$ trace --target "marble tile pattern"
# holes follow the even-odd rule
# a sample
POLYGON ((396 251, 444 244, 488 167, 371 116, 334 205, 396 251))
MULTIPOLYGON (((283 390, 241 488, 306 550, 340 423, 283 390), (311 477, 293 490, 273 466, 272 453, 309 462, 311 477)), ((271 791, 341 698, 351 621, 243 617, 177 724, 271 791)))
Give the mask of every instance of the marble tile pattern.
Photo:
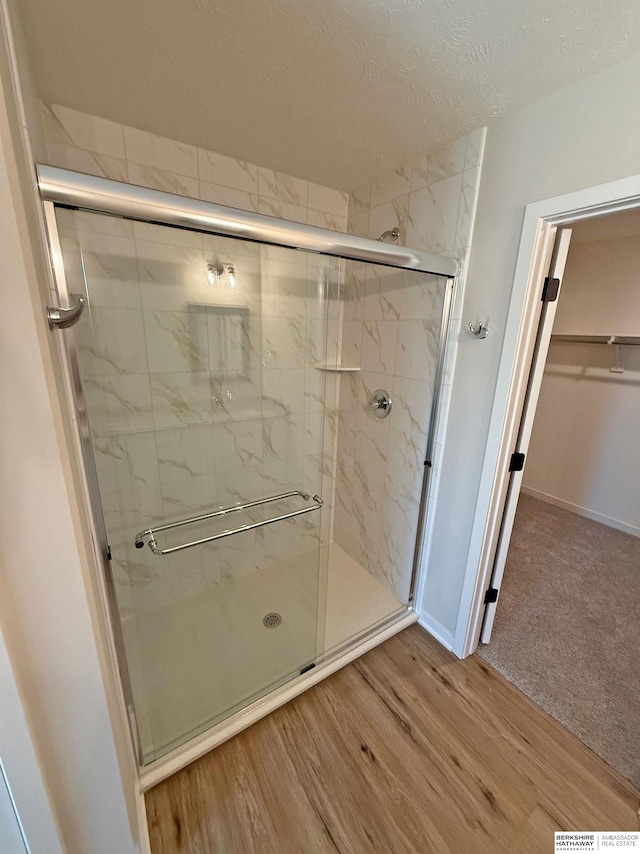
MULTIPOLYGON (((339 263, 295 252, 185 232, 163 226, 142 225, 74 211, 59 211, 58 217, 69 290, 87 295, 89 310, 74 330, 89 413, 103 507, 122 612, 141 613, 306 553, 329 541, 330 529, 322 520, 331 515, 337 416, 335 375, 316 369, 319 363, 337 358, 337 324, 339 263), (147 549, 134 549, 134 534, 148 526, 206 513, 210 510, 297 489, 326 496, 327 510, 170 556, 156 557, 147 549), (212 286, 206 279, 206 262, 211 257, 235 263, 237 290, 222 282, 212 286)), ((181 528, 158 535, 162 547, 176 544, 302 506, 298 498, 280 504, 247 511, 233 518, 181 528)))
MULTIPOLYGON (((94 441, 96 462, 122 615, 145 612, 309 551, 330 538, 335 477, 333 464, 337 439, 337 378, 316 368, 321 361, 337 360, 340 262, 285 249, 77 212, 59 211, 58 218, 69 289, 89 296, 89 311, 75 330, 94 441), (134 533, 153 523, 175 520, 223 506, 299 488, 324 495, 325 510, 169 556, 159 557, 133 546, 134 533), (234 263, 238 288, 231 291, 225 278, 211 287, 206 278, 207 262, 234 263)), ((339 230, 346 230, 347 194, 59 106, 42 106, 50 164, 339 230)), ((211 523, 165 533, 163 545, 209 535, 211 523)), ((239 524, 261 519, 265 510, 247 512, 239 524)), ((298 508, 293 500, 276 511, 298 508)))
POLYGON ((123 125, 62 106, 41 104, 48 163, 53 165, 256 212, 340 231, 346 231, 348 195, 335 189, 321 186, 292 176, 123 125))
MULTIPOLYGON (((342 374, 340 391, 333 540, 393 592, 400 601, 407 602, 413 562, 428 428, 433 392, 439 332, 446 281, 436 276, 347 262, 341 295, 342 333, 340 345, 343 362, 361 367, 360 373, 342 374), (394 403, 388 419, 376 420, 366 404, 377 387, 387 389, 394 403)), ((459 258, 464 262, 470 243, 485 133, 483 128, 349 193, 348 232, 375 239, 396 225, 400 230, 399 244, 459 258)), ((447 351, 438 440, 445 422, 460 320, 464 280, 461 276, 452 310, 452 326, 447 351)), ((439 454, 435 455, 428 502, 436 500, 439 454)))

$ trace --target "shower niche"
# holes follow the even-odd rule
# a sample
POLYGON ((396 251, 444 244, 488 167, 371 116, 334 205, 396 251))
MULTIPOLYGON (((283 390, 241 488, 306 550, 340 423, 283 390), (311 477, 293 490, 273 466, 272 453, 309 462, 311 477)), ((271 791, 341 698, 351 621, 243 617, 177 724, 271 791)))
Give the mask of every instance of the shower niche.
POLYGON ((199 218, 187 227, 189 200, 175 197, 181 218, 167 209, 167 194, 142 191, 147 215, 130 202, 136 188, 96 178, 88 189, 82 176, 45 166, 44 199, 57 288, 62 306, 84 297, 86 306, 76 325, 63 331, 96 533, 102 548, 113 636, 140 766, 158 765, 203 734, 217 732, 289 683, 331 664, 383 629, 412 618, 426 506, 425 462, 431 451, 455 262, 397 247, 257 216, 231 209, 197 203, 199 218), (380 419, 369 400, 382 388, 393 402, 387 417, 380 419), (90 195, 96 181, 104 192, 92 205, 90 195), (82 191, 82 209, 68 202, 82 191))

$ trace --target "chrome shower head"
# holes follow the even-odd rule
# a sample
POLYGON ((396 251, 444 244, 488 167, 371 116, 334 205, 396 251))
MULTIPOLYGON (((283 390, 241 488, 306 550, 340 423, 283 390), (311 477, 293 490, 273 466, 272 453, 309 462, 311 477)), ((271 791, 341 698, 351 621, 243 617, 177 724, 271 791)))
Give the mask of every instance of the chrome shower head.
POLYGON ((397 241, 399 237, 399 227, 395 226, 393 229, 385 231, 382 234, 378 239, 378 241, 383 242, 388 238, 393 242, 397 241))

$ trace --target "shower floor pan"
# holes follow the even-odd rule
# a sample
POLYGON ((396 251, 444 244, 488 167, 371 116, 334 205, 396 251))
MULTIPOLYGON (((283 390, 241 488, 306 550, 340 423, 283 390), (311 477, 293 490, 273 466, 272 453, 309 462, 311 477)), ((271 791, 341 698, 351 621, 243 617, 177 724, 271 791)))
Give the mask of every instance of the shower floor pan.
MULTIPOLYGON (((244 576, 179 601, 123 620, 123 631, 127 648, 137 651, 137 657, 129 662, 141 751, 145 764, 157 760, 224 720, 242 708, 299 675, 302 665, 298 640, 311 619, 315 620, 317 601, 309 599, 310 579, 317 577, 317 560, 304 555, 264 571, 244 576), (273 614, 279 615, 282 621, 267 619, 273 614)), ((329 554, 325 617, 318 631, 318 650, 326 656, 394 615, 407 615, 407 608, 341 548, 332 543, 329 554)))

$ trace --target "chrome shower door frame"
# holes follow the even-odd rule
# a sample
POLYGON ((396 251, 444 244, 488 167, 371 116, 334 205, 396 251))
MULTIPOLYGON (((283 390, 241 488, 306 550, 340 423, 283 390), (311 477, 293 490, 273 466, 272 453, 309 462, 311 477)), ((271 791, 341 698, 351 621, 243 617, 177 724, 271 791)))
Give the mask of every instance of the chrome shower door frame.
MULTIPOLYGON (((126 719, 137 764, 141 768, 143 760, 123 633, 118 610, 116 587, 111 564, 111 557, 100 492, 96 463, 91 435, 85 394, 81 378, 78 355, 74 335, 64 334, 61 350, 64 355, 66 372, 70 380, 77 431, 80 446, 96 544, 101 558, 110 624, 108 630, 115 649, 115 655, 126 711, 126 719)), ((54 202, 43 200, 44 216, 52 263, 53 279, 59 300, 66 305, 70 304, 70 295, 67 283, 54 202)))
POLYGON ((38 165, 37 170, 41 198, 67 207, 98 213, 125 217, 129 219, 167 225, 234 238, 269 244, 352 260, 407 269, 453 278, 459 274, 460 263, 452 258, 410 249, 365 238, 224 206, 49 166, 38 165))
POLYGON ((74 336, 65 334, 61 350, 71 382, 74 407, 95 536, 102 561, 110 626, 106 627, 113 642, 133 751, 138 765, 141 790, 146 790, 244 728, 417 619, 413 606, 424 544, 430 478, 441 400, 442 381, 451 320, 451 306, 460 270, 460 263, 454 259, 223 206, 49 166, 37 166, 39 186, 43 203, 55 282, 62 309, 70 304, 55 213, 56 206, 170 226, 379 265, 422 272, 446 278, 434 381, 434 389, 427 435, 427 446, 408 605, 399 615, 386 619, 328 656, 321 656, 316 669, 277 688, 185 744, 144 766, 137 726, 132 689, 118 607, 92 443, 74 336))
POLYGON ((447 281, 444 295, 437 351, 432 403, 430 413, 420 501, 415 549, 409 591, 409 604, 414 603, 420 578, 420 569, 426 536, 427 509, 434 462, 434 455, 441 403, 444 371, 451 324, 451 312, 458 279, 457 275, 447 281))

